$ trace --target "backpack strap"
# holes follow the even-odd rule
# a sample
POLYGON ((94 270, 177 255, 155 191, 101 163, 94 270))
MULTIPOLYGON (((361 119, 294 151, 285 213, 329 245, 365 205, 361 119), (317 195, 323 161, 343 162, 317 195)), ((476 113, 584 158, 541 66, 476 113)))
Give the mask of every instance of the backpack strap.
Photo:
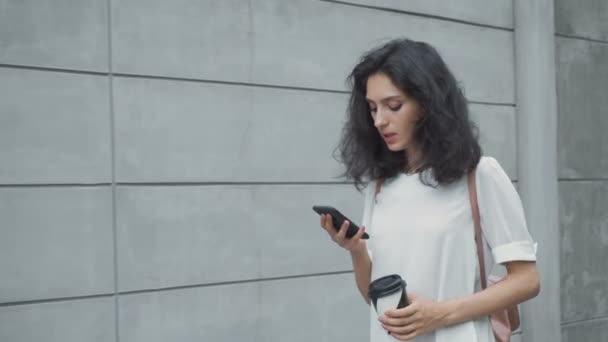
POLYGON ((480 214, 478 205, 477 196, 475 176, 475 169, 474 169, 468 173, 468 184, 469 196, 472 212, 475 230, 475 236, 476 246, 478 257, 480 269, 480 278, 481 282, 482 290, 487 287, 487 283, 485 267, 485 261, 483 247, 483 242, 480 221, 480 214))

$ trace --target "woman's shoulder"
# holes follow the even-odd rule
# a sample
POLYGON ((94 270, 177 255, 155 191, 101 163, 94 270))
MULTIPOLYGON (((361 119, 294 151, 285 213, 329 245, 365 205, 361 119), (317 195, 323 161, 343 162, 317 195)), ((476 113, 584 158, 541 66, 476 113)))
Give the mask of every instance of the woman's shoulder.
POLYGON ((500 184, 507 184, 511 185, 511 179, 496 158, 489 156, 482 156, 476 168, 476 178, 478 182, 500 184))
POLYGON ((503 168, 496 158, 489 156, 484 155, 480 159, 478 163, 477 168, 478 172, 484 174, 490 174, 500 172, 504 172, 503 168))

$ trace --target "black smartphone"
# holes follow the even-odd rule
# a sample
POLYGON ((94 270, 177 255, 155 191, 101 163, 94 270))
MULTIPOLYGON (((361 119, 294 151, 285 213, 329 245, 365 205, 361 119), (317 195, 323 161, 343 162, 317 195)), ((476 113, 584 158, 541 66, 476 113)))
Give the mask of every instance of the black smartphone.
MULTIPOLYGON (((349 226, 346 233, 346 238, 351 238, 358 232, 359 228, 353 221, 349 219, 339 211, 335 208, 330 206, 321 206, 315 205, 312 209, 320 215, 323 214, 330 214, 332 218, 333 224, 336 230, 339 230, 345 220, 349 221, 349 226)), ((365 231, 362 235, 362 239, 369 239, 369 235, 365 231)))

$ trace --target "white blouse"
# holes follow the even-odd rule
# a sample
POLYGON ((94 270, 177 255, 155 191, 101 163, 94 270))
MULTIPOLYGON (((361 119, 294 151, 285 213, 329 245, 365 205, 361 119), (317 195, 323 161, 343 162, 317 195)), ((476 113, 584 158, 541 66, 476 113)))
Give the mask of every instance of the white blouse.
MULTIPOLYGON (((407 292, 419 294, 440 301, 470 295, 480 290, 478 259, 474 237, 474 227, 469 198, 466 175, 450 185, 433 188, 422 184, 418 174, 408 175, 403 173, 384 182, 380 192, 374 202, 375 182, 371 182, 366 189, 363 224, 370 235, 367 245, 372 263, 371 280, 390 274, 398 274, 407 282, 407 292)), ((476 171, 476 181, 487 273, 492 269, 492 265, 517 260, 536 261, 536 246, 528 231, 520 199, 510 179, 495 159, 491 157, 482 157, 476 171)), ((418 342, 494 342, 488 316, 476 321, 471 321, 440 329, 412 340, 418 342)), ((370 306, 371 342, 397 341, 387 334, 378 321, 374 307, 370 306)))

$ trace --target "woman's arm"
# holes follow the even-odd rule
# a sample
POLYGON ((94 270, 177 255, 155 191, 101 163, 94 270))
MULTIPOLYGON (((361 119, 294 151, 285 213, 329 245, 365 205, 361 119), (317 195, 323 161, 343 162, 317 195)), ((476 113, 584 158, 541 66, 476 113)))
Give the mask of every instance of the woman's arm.
POLYGON ((443 320, 443 325, 451 325, 476 319, 483 316, 486 316, 500 309, 521 303, 538 295, 540 291, 540 278, 536 268, 536 262, 518 261, 506 262, 507 273, 508 273, 504 280, 484 290, 468 296, 450 300, 440 303, 443 307, 445 316, 443 320))
POLYGON ((371 274, 371 261, 367 251, 366 241, 362 237, 365 232, 365 228, 363 225, 352 238, 346 238, 346 233, 350 223, 346 220, 337 232, 336 231, 333 225, 331 217, 329 214, 322 214, 320 218, 320 224, 327 232, 333 241, 343 248, 350 252, 354 270, 356 283, 359 290, 365 300, 369 305, 369 300, 367 295, 367 291, 369 286, 371 274))
POLYGON ((508 274, 504 280, 484 290, 468 296, 440 302, 415 294, 408 295, 411 304, 405 308, 388 310, 379 319, 383 326, 394 337, 399 340, 406 341, 440 328, 451 325, 476 319, 490 314, 501 309, 520 303, 537 295, 540 290, 540 284, 535 262, 521 261, 506 262, 508 274))
POLYGON ((364 243, 361 247, 356 248, 358 249, 351 250, 350 254, 351 256, 355 277, 356 284, 362 296, 368 305, 370 304, 367 291, 369 287, 371 275, 371 261, 367 251, 366 245, 364 243))

